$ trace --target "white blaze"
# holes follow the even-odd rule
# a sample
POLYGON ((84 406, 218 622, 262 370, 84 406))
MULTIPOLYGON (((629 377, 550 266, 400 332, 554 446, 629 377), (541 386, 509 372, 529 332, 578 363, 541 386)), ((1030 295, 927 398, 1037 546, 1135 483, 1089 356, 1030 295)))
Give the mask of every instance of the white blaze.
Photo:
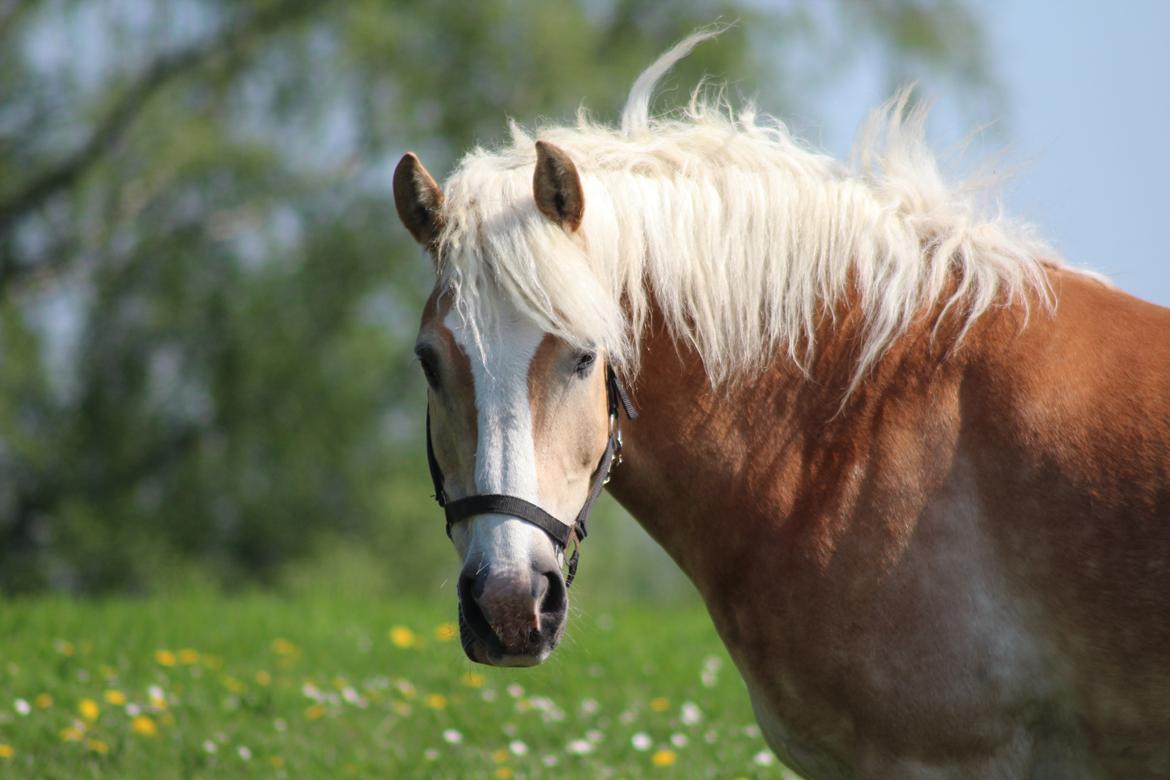
MULTIPOLYGON (((531 363, 545 333, 510 306, 501 305, 499 315, 491 330, 483 333, 482 353, 455 310, 448 313, 444 323, 470 359, 477 419, 477 444, 475 456, 475 487, 477 493, 511 495, 539 505, 540 501, 528 380, 531 363)), ((455 535, 466 560, 477 560, 498 570, 527 571, 538 545, 546 545, 549 552, 553 551, 551 542, 543 531, 524 521, 504 515, 485 514, 458 525, 466 530, 455 535)))

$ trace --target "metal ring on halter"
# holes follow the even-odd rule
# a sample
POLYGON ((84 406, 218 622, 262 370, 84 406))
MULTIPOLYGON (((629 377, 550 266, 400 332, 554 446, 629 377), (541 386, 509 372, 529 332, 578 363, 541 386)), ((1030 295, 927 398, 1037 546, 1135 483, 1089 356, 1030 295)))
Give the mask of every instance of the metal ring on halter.
POLYGON ((607 485, 610 481, 613 471, 621 464, 623 459, 622 450, 622 436, 617 412, 615 410, 610 412, 609 419, 609 444, 606 446, 612 446, 612 457, 601 485, 607 485))

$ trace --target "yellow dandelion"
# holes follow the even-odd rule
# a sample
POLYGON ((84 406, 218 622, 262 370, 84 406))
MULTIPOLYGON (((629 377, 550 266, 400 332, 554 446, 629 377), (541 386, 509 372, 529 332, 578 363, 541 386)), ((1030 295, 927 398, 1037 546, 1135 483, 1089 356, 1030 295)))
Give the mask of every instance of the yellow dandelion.
POLYGON ((502 748, 494 751, 491 755, 493 762, 498 763, 505 763, 509 757, 509 750, 502 748))
POLYGON ((83 728, 77 725, 73 725, 64 729, 60 733, 60 737, 63 741, 74 742, 81 741, 84 735, 83 728))
POLYGON ((123 706, 126 702, 126 696, 120 691, 113 689, 109 689, 104 692, 103 697, 106 702, 114 706, 123 706))
POLYGON ((447 698, 441 694, 430 694, 425 697, 424 703, 427 707, 432 709, 439 710, 445 709, 447 705, 447 698))
POLYGON ((160 665, 166 667, 171 667, 175 665, 177 661, 175 654, 171 651, 166 649, 159 649, 154 654, 154 660, 160 665))
POLYGON ((348 686, 348 682, 345 678, 341 677, 333 677, 332 684, 334 689, 339 691, 343 689, 348 686))
POLYGON ((66 640, 59 640, 54 641, 54 647, 61 655, 68 656, 72 656, 77 652, 74 644, 66 640))
POLYGON ((91 739, 86 742, 87 749, 100 755, 105 755, 110 751, 107 743, 99 739, 91 739))
POLYGON ((462 680, 463 684, 473 688, 479 688, 483 686, 485 682, 484 676, 474 672, 471 672, 463 675, 462 680))
POLYGON ((306 708, 304 713, 307 719, 312 720, 310 721, 319 719, 325 715, 326 711, 324 706, 318 703, 319 704, 313 704, 306 708))
POLYGON ((272 679, 270 673, 262 670, 256 673, 254 678, 257 684, 265 687, 271 684, 272 679))
POLYGON ((659 750, 652 755, 652 765, 660 767, 665 767, 675 765, 677 758, 676 753, 670 750, 659 750))
POLYGON ((53 699, 51 695, 47 693, 41 693, 35 698, 34 703, 39 709, 49 709, 53 704, 53 699))
POLYGON ((285 761, 283 757, 278 755, 273 756, 269 757, 269 762, 272 767, 276 769, 280 769, 284 767, 285 761))
POLYGON ((277 638, 272 641, 271 646, 272 651, 279 655, 286 656, 290 656, 295 654, 299 651, 294 644, 288 640, 283 638, 277 638))
POLYGON ((655 712, 664 712, 669 708, 670 704, 669 700, 664 697, 656 697, 658 698, 651 699, 649 703, 649 708, 655 712))
POLYGON ((222 684, 231 692, 237 694, 243 693, 246 689, 245 683, 234 677, 229 675, 224 675, 221 680, 222 684))
POLYGON ((498 767, 494 772, 494 777, 499 778, 502 780, 507 780, 513 777, 514 773, 512 769, 508 767, 498 767))
POLYGON ((183 648, 178 653, 177 657, 179 662, 185 665, 192 665, 198 663, 200 659, 200 656, 197 650, 190 648, 183 648))
POLYGON ((94 700, 86 698, 80 701, 78 707, 79 714, 87 721, 93 722, 97 720, 100 715, 100 707, 94 700))
POLYGON ((131 723, 131 727, 134 732, 142 736, 151 737, 155 736, 158 730, 154 721, 149 716, 141 715, 134 718, 131 723))
POLYGON ((4 743, 0 743, 0 759, 11 759, 15 754, 15 749, 10 744, 4 743))
POLYGON ((389 638, 394 645, 400 648, 411 648, 417 646, 417 638, 412 630, 404 626, 395 626, 389 630, 389 638))
POLYGON ((444 642, 450 642, 458 636, 458 627, 453 623, 443 623, 436 627, 434 631, 434 635, 437 641, 444 642))

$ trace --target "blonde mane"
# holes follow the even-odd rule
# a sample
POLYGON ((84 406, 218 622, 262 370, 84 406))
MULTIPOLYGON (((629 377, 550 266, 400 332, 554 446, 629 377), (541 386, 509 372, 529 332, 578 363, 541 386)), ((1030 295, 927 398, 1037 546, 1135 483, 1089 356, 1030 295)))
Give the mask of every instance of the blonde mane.
POLYGON ((920 312, 940 304, 966 328, 993 305, 1049 299, 1042 258, 1051 252, 999 216, 981 216, 971 192, 947 185, 923 139, 924 110, 908 110, 905 91, 872 113, 860 136, 850 168, 806 148, 777 120, 696 90, 687 108, 673 116, 651 117, 648 104, 657 80, 711 32, 702 32, 683 40, 640 75, 631 92, 618 129, 595 123, 581 111, 575 126, 544 126, 531 134, 512 123, 510 144, 492 152, 479 148, 467 153, 447 183, 440 251, 440 278, 454 296, 456 309, 481 339, 502 295, 542 327, 581 348, 600 348, 632 374, 637 371, 639 339, 652 305, 675 335, 694 346, 713 383, 759 371, 782 349, 800 366, 812 353, 818 316, 848 295, 856 295, 864 322, 853 387, 920 312), (585 193, 584 221, 572 236, 539 213, 532 195, 535 137, 562 147, 577 164, 585 193))

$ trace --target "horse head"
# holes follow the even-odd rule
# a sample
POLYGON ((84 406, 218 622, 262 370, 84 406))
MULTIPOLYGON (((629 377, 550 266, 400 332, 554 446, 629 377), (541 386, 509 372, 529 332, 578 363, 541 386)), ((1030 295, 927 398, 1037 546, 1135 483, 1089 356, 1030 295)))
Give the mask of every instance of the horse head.
MULTIPOLYGON (((435 262, 436 283, 423 313, 415 350, 427 383, 429 456, 437 499, 445 508, 450 536, 463 563, 457 587, 462 644, 470 660, 494 665, 525 666, 541 663, 555 649, 565 630, 568 602, 565 555, 584 537, 585 519, 615 456, 614 421, 616 382, 604 354, 594 345, 575 343, 553 332, 520 309, 498 279, 467 280, 444 274, 445 252, 479 252, 483 268, 493 268, 493 252, 505 251, 509 237, 476 246, 445 244, 448 223, 465 216, 450 212, 441 189, 413 154, 404 156, 393 177, 396 206, 402 222, 435 262), (458 305, 459 295, 476 294, 479 304, 471 316, 458 305)), ((539 263, 577 262, 583 250, 579 233, 584 211, 584 191, 575 166, 564 150, 538 141, 529 192, 504 204, 496 224, 459 234, 506 233, 512 223, 518 233, 537 231, 544 237, 539 263)))

